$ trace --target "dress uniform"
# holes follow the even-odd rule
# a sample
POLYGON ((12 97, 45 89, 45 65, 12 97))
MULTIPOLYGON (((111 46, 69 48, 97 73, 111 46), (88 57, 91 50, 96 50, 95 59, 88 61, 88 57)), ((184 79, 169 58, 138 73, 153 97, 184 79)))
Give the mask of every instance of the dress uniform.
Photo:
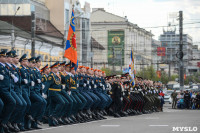
POLYGON ((27 63, 27 56, 25 53, 19 60, 19 61, 21 64, 20 68, 19 66, 19 70, 21 77, 22 81, 21 84, 22 91, 22 95, 27 104, 27 105, 24 116, 25 116, 24 118, 24 122, 18 126, 22 130, 24 130, 24 126, 27 130, 30 130, 30 128, 29 124, 30 120, 33 121, 34 121, 34 120, 30 114, 31 102, 29 96, 30 98, 30 89, 31 83, 30 76, 29 72, 27 68, 28 68, 27 63))
POLYGON ((11 80, 9 71, 6 67, 4 63, 6 62, 5 56, 6 58, 6 53, 7 52, 3 51, 1 52, 0 53, 0 89, 1 87, 0 92, 0 97, 5 104, 0 117, 1 121, 1 131, 9 132, 9 130, 6 124, 8 124, 8 122, 14 110, 16 105, 16 101, 15 100, 11 94, 11 80), (3 131, 2 129, 3 127, 3 131))
MULTIPOLYGON (((22 79, 20 74, 19 69, 16 65, 17 65, 19 61, 18 61, 18 55, 16 55, 16 51, 13 51, 13 61, 14 59, 16 60, 16 62, 14 62, 14 60, 12 65, 15 76, 18 78, 18 83, 17 81, 14 85, 14 90, 16 93, 18 97, 21 101, 22 103, 22 107, 18 113, 18 117, 17 118, 16 116, 14 121, 18 124, 22 123, 23 121, 23 117, 24 117, 27 105, 27 104, 23 97, 22 96, 22 90, 21 85, 22 79), (17 58, 17 59, 15 59, 15 58, 17 58)), ((14 124, 13 126, 16 128, 17 128, 17 125, 14 124)))
POLYGON ((65 124, 70 124, 70 120, 69 122, 68 118, 71 114, 71 111, 73 106, 73 102, 69 95, 69 94, 66 90, 66 75, 65 70, 64 72, 66 62, 65 61, 59 64, 60 67, 63 67, 59 73, 59 76, 61 80, 62 87, 63 89, 61 91, 62 96, 64 101, 65 101, 65 107, 64 107, 61 115, 62 117, 62 123, 65 124))
MULTIPOLYGON (((41 121, 43 116, 44 115, 47 103, 45 99, 42 96, 42 92, 41 94, 42 88, 42 84, 41 79, 42 81, 42 75, 40 74, 40 70, 36 67, 32 67, 34 68, 29 68, 29 72, 31 73, 31 83, 32 81, 34 83, 34 87, 33 85, 31 90, 30 97, 32 103, 31 110, 32 117, 34 118, 35 122, 32 122, 31 124, 31 128, 37 129, 41 129, 37 126, 37 123, 41 124, 40 123, 39 121, 41 121)), ((38 58, 33 58, 29 59, 29 62, 36 63, 41 62, 40 60, 40 56, 36 57, 38 58)))
MULTIPOLYGON (((85 122, 84 116, 85 116, 82 111, 83 111, 83 110, 87 103, 87 101, 84 97, 84 96, 80 94, 81 89, 80 91, 79 88, 77 90, 77 84, 78 80, 77 82, 76 76, 70 73, 70 75, 68 76, 70 76, 68 80, 68 84, 70 84, 71 94, 75 99, 77 102, 77 108, 76 108, 74 113, 75 113, 77 120, 82 123, 83 122, 85 122)), ((75 68, 71 68, 71 70, 73 69, 75 68)))
POLYGON ((20 84, 20 79, 18 77, 20 76, 16 76, 17 72, 15 72, 14 68, 11 63, 13 63, 13 59, 14 55, 13 51, 11 51, 6 54, 7 56, 7 61, 6 66, 9 71, 11 80, 11 94, 15 100, 16 102, 16 106, 14 112, 12 114, 10 120, 9 118, 9 122, 11 123, 7 124, 11 131, 17 132, 21 130, 17 127, 16 122, 17 124, 17 120, 21 119, 22 115, 21 116, 21 111, 24 111, 24 107, 25 108, 21 98, 16 94, 18 93, 16 93, 18 88, 15 88, 15 84, 20 84), (13 123, 15 126, 14 128, 12 125, 13 123))
POLYGON ((57 120, 59 119, 61 112, 63 109, 65 105, 65 101, 63 99, 61 92, 62 87, 61 83, 61 79, 60 78, 57 74, 58 70, 58 62, 57 62, 50 67, 52 70, 49 75, 47 81, 45 85, 45 90, 44 88, 43 93, 47 94, 47 90, 48 92, 48 98, 50 103, 49 108, 49 126, 57 126, 59 124, 57 120))

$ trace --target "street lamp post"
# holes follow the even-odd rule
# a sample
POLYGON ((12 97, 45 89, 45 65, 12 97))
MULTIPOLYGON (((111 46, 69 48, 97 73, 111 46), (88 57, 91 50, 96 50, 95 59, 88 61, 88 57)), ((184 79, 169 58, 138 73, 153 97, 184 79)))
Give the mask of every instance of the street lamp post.
POLYGON ((13 20, 17 13, 20 8, 19 6, 15 12, 14 16, 12 18, 12 26, 11 39, 11 48, 13 51, 15 47, 14 40, 15 37, 14 32, 15 34, 14 27, 13 20))

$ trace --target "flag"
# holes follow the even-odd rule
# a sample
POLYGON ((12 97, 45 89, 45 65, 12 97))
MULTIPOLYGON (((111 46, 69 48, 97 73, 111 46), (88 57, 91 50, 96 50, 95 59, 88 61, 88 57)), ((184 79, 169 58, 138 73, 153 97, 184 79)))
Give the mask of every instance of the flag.
POLYGON ((133 52, 131 49, 131 54, 129 66, 129 71, 130 81, 133 88, 135 85, 135 76, 134 71, 135 73, 134 66, 134 57, 133 52))
POLYGON ((66 45, 64 57, 68 58, 72 63, 77 64, 78 60, 77 62, 77 50, 76 39, 75 28, 74 11, 72 8, 72 14, 71 18, 70 23, 68 34, 67 41, 66 40, 66 45))

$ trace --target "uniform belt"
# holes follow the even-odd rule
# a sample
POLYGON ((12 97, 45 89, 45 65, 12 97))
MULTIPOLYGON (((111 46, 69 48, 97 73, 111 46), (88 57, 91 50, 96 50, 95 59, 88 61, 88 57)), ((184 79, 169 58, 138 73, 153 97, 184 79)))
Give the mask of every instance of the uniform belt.
POLYGON ((49 88, 49 90, 54 91, 61 91, 61 89, 49 88))
POLYGON ((71 87, 71 89, 78 89, 75 87, 71 87))

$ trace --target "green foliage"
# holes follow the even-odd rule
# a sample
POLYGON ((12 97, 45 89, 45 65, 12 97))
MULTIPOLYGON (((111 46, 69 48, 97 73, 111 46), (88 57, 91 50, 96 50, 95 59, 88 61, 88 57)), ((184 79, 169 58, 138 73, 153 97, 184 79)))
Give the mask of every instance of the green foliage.
POLYGON ((185 81, 184 79, 184 84, 188 85, 190 81, 191 82, 196 83, 200 83, 200 72, 198 73, 194 73, 193 75, 187 76, 186 77, 185 81))
POLYGON ((115 72, 112 70, 108 68, 103 68, 101 69, 103 72, 104 70, 107 76, 114 75, 121 75, 122 73, 122 71, 115 71, 115 72))
MULTIPOLYGON (((158 77, 156 73, 156 70, 152 67, 154 66, 150 66, 148 67, 143 69, 143 70, 136 72, 136 76, 143 77, 141 78, 148 79, 154 81, 160 81, 165 84, 167 84, 169 80, 168 74, 166 72, 162 71, 161 74, 161 78, 158 77)), ((174 80, 173 81, 179 76, 177 75, 172 75, 170 80, 174 80)))
POLYGON ((109 76, 112 74, 111 70, 108 68, 103 68, 100 70, 105 71, 106 75, 109 76))

